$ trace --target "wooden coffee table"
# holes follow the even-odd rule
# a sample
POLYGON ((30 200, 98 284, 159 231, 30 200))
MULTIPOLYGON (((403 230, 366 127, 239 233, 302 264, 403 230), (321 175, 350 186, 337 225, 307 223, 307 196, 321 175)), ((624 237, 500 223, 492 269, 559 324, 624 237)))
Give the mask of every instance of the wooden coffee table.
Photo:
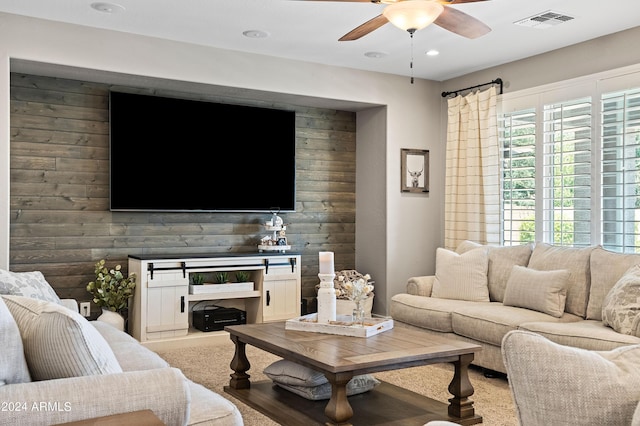
POLYGON ((225 327, 235 345, 235 355, 230 365, 234 372, 224 391, 281 424, 296 425, 421 425, 431 420, 448 420, 464 425, 482 423, 482 417, 475 414, 473 403, 469 398, 475 391, 468 378, 468 367, 481 346, 441 337, 432 337, 411 329, 395 327, 391 330, 366 338, 301 331, 285 330, 285 322, 239 325, 225 327), (331 384, 332 394, 329 402, 307 400, 275 385, 270 380, 253 383, 249 382, 250 363, 246 356, 246 343, 296 363, 323 372, 331 384), (353 376, 383 371, 426 365, 437 363, 452 363, 455 371, 447 390, 453 395, 448 404, 436 401, 402 388, 384 382, 369 392, 347 397, 346 385, 353 376))

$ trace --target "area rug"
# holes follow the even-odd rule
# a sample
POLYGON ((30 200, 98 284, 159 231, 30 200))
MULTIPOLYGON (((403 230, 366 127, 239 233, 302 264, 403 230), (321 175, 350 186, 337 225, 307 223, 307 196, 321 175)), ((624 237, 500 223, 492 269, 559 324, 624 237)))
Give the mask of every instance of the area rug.
MULTIPOLYGON (((229 366, 234 353, 234 345, 230 340, 228 343, 157 351, 157 353, 175 367, 180 368, 188 378, 222 395, 236 404, 240 411, 247 426, 265 426, 278 424, 235 398, 224 392, 223 387, 229 384, 229 375, 233 372, 229 366)), ((483 417, 483 424, 490 426, 514 426, 518 424, 507 380, 501 377, 493 378, 486 378, 481 370, 473 368, 469 373, 470 379, 475 391, 472 397, 476 412, 483 417)), ((453 368, 448 363, 428 366, 416 367, 399 370, 377 373, 373 375, 379 379, 445 403, 452 396, 446 391, 453 375, 453 368)), ((263 373, 264 368, 280 358, 247 344, 246 351, 251 367, 248 372, 252 381, 268 380, 263 373)))

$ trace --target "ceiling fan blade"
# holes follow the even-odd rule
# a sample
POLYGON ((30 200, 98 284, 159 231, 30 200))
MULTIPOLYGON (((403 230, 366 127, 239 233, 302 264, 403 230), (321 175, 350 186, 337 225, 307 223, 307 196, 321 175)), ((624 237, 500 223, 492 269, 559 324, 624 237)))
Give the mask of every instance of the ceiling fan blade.
MULTIPOLYGON (((375 1, 369 0, 305 0, 308 1, 317 1, 336 2, 361 2, 372 3, 370 2, 376 3, 375 1)), ((472 1, 485 1, 483 0, 469 0, 472 1)))
POLYGON ((492 29, 482 22, 467 14, 451 7, 445 7, 444 10, 434 22, 437 25, 452 32, 467 38, 473 39, 484 35, 490 32, 492 29))
POLYGON ((486 0, 438 0, 440 4, 448 5, 455 4, 470 3, 482 1, 488 1, 486 0))
POLYGON ((359 26, 345 35, 338 40, 341 41, 351 41, 356 40, 362 37, 379 28, 389 22, 388 19, 381 14, 359 26))

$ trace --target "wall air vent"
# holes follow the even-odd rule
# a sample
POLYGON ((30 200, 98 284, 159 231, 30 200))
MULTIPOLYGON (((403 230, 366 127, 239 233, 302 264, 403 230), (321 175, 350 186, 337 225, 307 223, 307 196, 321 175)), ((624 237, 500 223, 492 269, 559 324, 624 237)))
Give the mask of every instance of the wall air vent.
POLYGON ((515 22, 515 24, 523 26, 541 29, 545 29, 554 26, 567 22, 574 19, 574 17, 564 14, 556 12, 550 10, 515 22))

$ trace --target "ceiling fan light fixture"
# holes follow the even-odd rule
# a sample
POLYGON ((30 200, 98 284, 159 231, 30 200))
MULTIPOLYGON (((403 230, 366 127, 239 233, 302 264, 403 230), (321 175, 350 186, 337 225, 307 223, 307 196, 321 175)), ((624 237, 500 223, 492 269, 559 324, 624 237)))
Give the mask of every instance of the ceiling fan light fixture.
POLYGON ((404 0, 386 6, 382 13, 393 25, 403 30, 411 32, 417 31, 426 27, 435 21, 444 10, 444 6, 436 1, 430 0, 404 0))

